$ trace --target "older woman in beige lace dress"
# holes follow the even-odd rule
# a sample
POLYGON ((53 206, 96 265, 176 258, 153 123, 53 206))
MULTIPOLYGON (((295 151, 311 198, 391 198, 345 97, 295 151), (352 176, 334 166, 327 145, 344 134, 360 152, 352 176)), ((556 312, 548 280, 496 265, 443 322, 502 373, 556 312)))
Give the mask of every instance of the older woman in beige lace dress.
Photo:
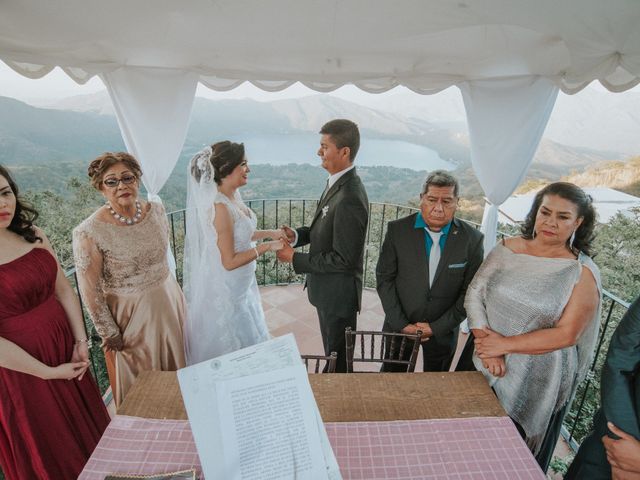
POLYGON ((140 201, 138 193, 141 170, 136 158, 126 153, 105 153, 93 161, 87 170, 93 184, 108 201, 73 231, 73 247, 79 286, 85 304, 98 333, 102 338, 110 381, 116 406, 119 406, 138 374, 145 370, 173 371, 185 366, 183 342, 183 320, 186 314, 183 294, 175 279, 170 273, 166 255, 168 244, 169 227, 162 204, 140 201))

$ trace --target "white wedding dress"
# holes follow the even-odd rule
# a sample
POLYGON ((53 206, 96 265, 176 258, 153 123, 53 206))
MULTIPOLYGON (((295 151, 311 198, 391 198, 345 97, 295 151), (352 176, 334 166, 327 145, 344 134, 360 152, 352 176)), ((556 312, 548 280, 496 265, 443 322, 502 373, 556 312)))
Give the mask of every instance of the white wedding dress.
POLYGON ((191 365, 270 339, 266 324, 255 274, 256 260, 228 272, 222 265, 220 253, 217 244, 217 234, 213 224, 215 216, 214 204, 224 204, 233 219, 234 248, 236 252, 249 250, 255 246, 251 238, 256 229, 257 221, 255 214, 244 205, 238 192, 233 200, 218 191, 208 168, 208 162, 200 162, 203 174, 199 181, 191 177, 188 191, 184 264, 185 268, 184 282, 188 308, 185 332, 185 349, 187 364, 191 365))

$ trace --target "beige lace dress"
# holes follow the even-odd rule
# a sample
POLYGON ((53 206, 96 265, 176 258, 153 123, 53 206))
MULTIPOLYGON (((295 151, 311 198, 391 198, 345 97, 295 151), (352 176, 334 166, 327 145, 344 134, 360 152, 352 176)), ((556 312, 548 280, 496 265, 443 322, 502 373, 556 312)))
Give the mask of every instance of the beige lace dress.
POLYGON ((178 284, 168 268, 167 253, 169 228, 164 209, 161 204, 151 203, 150 210, 140 223, 128 226, 113 225, 99 220, 96 212, 73 230, 73 249, 79 286, 82 298, 99 335, 104 339, 122 333, 124 348, 117 352, 105 352, 113 394, 117 407, 121 403, 139 372, 146 370, 174 371, 185 366, 183 335, 183 325, 186 312, 184 297, 178 284))

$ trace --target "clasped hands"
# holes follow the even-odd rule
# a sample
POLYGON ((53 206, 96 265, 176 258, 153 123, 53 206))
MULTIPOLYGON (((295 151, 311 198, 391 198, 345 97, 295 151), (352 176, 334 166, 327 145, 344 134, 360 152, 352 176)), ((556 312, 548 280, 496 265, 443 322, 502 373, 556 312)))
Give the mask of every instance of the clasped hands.
POLYGON ((270 238, 273 240, 261 242, 262 244, 268 246, 268 251, 278 252, 284 248, 288 243, 288 236, 283 227, 280 229, 270 230, 266 232, 266 238, 270 238))
POLYGON ((423 332, 422 333, 420 340, 421 343, 428 341, 433 334, 433 332, 428 322, 418 322, 414 324, 410 323, 404 327, 401 331, 401 333, 406 334, 415 335, 419 331, 423 332))
POLYGON ((81 381, 89 367, 89 359, 88 346, 86 342, 75 343, 70 361, 59 365, 55 367, 46 367, 46 369, 41 377, 46 380, 71 380, 75 378, 81 381))
POLYGON ((476 354, 482 361, 484 366, 494 377, 503 377, 506 373, 505 354, 507 353, 505 343, 505 337, 492 330, 486 328, 482 330, 486 335, 481 337, 477 335, 474 340, 476 354))
POLYGON ((295 231, 290 227, 286 225, 282 225, 280 231, 284 232, 283 241, 283 248, 276 251, 277 258, 280 262, 287 263, 292 263, 293 259, 294 250, 290 245, 295 241, 296 237, 295 231))

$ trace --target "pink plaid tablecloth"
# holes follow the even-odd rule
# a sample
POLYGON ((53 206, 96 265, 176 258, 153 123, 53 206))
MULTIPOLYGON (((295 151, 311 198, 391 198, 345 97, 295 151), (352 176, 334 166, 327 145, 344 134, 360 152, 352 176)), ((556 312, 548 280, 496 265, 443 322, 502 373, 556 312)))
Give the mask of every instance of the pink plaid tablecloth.
MULTIPOLYGON (((344 479, 381 479, 529 479, 544 480, 544 476, 509 418, 505 417, 477 417, 479 418, 382 422, 333 423, 324 424, 344 479)), ((195 468, 201 474, 199 461, 188 422, 179 420, 160 420, 123 416, 115 416, 79 478, 83 480, 103 480, 108 473, 127 473, 148 474, 195 468)))

